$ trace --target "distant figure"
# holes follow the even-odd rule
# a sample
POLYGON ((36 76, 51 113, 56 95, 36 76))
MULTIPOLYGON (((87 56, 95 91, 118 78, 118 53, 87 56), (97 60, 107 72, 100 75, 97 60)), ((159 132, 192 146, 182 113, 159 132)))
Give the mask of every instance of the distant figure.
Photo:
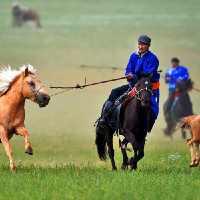
POLYGON ((41 27, 40 21, 38 13, 34 10, 27 8, 23 7, 17 3, 16 3, 12 5, 12 11, 13 21, 13 25, 14 27, 18 26, 19 27, 23 25, 24 23, 29 22, 34 22, 36 27, 38 28, 42 28, 41 27))
MULTIPOLYGON (((175 129, 175 127, 178 121, 183 117, 194 114, 193 113, 192 104, 189 96, 188 91, 192 89, 192 82, 187 68, 183 66, 180 65, 180 62, 178 58, 175 57, 171 59, 171 66, 167 71, 165 75, 165 81, 168 86, 169 95, 164 105, 164 115, 167 127, 164 129, 164 133, 169 136, 173 136, 172 135, 175 129)), ((186 131, 182 130, 182 135, 184 139, 186 137, 185 132, 186 131)))

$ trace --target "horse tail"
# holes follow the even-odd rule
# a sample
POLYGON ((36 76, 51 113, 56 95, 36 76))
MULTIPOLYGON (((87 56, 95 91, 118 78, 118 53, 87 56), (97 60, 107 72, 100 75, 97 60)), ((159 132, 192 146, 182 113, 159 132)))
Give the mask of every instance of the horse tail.
POLYGON ((103 127, 102 127, 98 124, 97 123, 96 132, 96 137, 95 142, 97 149, 98 155, 101 160, 106 160, 107 156, 107 148, 106 143, 107 139, 106 134, 107 131, 105 129, 107 128, 103 127))

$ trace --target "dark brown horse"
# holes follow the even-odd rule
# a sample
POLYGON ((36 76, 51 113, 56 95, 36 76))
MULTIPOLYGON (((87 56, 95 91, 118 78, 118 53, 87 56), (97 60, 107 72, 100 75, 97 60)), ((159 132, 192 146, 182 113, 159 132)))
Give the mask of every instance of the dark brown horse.
MULTIPOLYGON (((137 169, 137 163, 144 155, 144 149, 146 134, 147 136, 148 123, 150 115, 150 104, 152 92, 151 87, 151 83, 149 78, 145 77, 140 79, 136 84, 134 88, 135 94, 133 97, 128 97, 126 101, 122 105, 120 117, 120 135, 123 135, 124 137, 123 141, 120 144, 121 150, 123 157, 122 169, 127 169, 130 164, 130 169, 137 169), (134 156, 129 159, 126 152, 127 144, 129 143, 133 146, 134 156)), ((115 163, 114 157, 113 140, 114 131, 107 125, 103 123, 98 123, 96 129, 96 142, 97 150, 100 160, 106 160, 107 149, 111 161, 113 170, 117 169, 115 163)))
POLYGON ((23 7, 20 5, 16 3, 12 5, 12 9, 13 25, 14 27, 18 26, 18 27, 23 25, 24 23, 29 22, 33 22, 37 28, 41 28, 40 18, 38 14, 35 10, 28 8, 23 7))
MULTIPOLYGON (((167 100, 164 104, 163 106, 164 116, 166 123, 166 127, 164 130, 165 135, 171 137, 172 137, 174 133, 176 130, 177 123, 181 120, 181 118, 193 115, 193 106, 190 97, 189 93, 192 89, 193 85, 193 83, 190 79, 186 81, 179 81, 177 84, 176 88, 176 92, 173 93, 175 94, 170 94, 170 95, 167 100)), ((183 128, 181 129, 182 137, 184 140, 186 137, 186 132, 183 128)))

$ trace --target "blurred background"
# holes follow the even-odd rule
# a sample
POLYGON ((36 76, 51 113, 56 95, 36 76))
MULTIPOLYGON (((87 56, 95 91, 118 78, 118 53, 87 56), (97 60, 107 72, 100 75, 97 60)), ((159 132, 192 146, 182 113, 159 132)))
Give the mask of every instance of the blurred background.
MULTIPOLYGON (((14 2, 9 0, 0 0, 0 65, 8 65, 17 68, 24 64, 29 63, 36 67, 44 83, 51 85, 74 85, 78 83, 84 83, 84 77, 89 82, 99 81, 122 76, 130 54, 136 49, 138 35, 147 34, 151 36, 152 40, 151 50, 158 55, 160 62, 160 68, 164 71, 169 67, 171 57, 178 56, 182 64, 189 67, 192 79, 196 87, 200 87, 200 80, 199 76, 200 68, 200 39, 199 35, 200 29, 199 23, 200 19, 200 4, 198 0, 183 1, 179 0, 162 1, 158 0, 145 0, 141 1, 135 0, 112 0, 106 1, 98 0, 21 0, 17 2, 21 5, 33 9, 39 14, 42 28, 37 28, 31 23, 27 23, 20 27, 13 27, 11 9, 14 2), (114 71, 112 67, 122 68, 114 71), (79 67, 85 65, 90 67, 79 67)), ((126 82, 119 81, 109 84, 101 85, 80 90, 75 90, 53 97, 49 105, 45 108, 41 109, 35 104, 27 102, 26 117, 26 125, 31 133, 31 138, 35 152, 35 156, 30 158, 23 154, 23 139, 18 136, 11 140, 14 145, 15 157, 25 165, 35 164, 44 165, 49 165, 71 163, 80 164, 89 163, 101 165, 97 157, 94 143, 95 131, 93 125, 99 115, 102 105, 112 88, 126 82)), ((163 81, 161 81, 161 93, 160 114, 154 129, 148 138, 146 152, 151 152, 162 146, 171 144, 170 150, 177 151, 179 147, 185 148, 180 134, 176 134, 174 142, 164 136, 163 132, 164 124, 162 109, 163 103, 167 96, 167 89, 163 81)), ((195 113, 200 113, 198 92, 192 91, 191 95, 195 113)), ((1 154, 2 158, 0 162, 5 163, 7 159, 1 146, 1 154)), ((48 90, 51 94, 58 91, 48 90)))

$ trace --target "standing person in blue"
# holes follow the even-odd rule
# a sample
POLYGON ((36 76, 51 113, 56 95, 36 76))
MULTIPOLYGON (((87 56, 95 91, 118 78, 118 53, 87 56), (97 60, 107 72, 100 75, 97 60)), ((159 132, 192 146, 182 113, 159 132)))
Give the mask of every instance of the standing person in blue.
POLYGON ((171 67, 166 71, 165 76, 165 81, 168 86, 168 90, 169 94, 167 99, 164 105, 164 112, 165 120, 167 124, 167 126, 164 130, 165 134, 167 135, 171 135, 171 133, 175 127, 176 122, 182 117, 192 114, 192 104, 190 100, 190 98, 188 94, 188 90, 192 89, 192 82, 190 78, 189 72, 187 67, 183 66, 180 65, 180 60, 175 57, 171 59, 171 67), (183 103, 181 108, 181 103, 181 99, 183 99, 182 103, 183 103), (179 110, 177 109, 179 106, 179 110))
POLYGON ((141 35, 138 39, 138 49, 137 51, 132 53, 130 56, 128 63, 125 70, 125 75, 127 78, 128 84, 118 87, 112 90, 107 100, 104 104, 102 111, 101 117, 99 121, 101 123, 109 123, 109 119, 107 119, 107 114, 113 107, 117 99, 124 99, 121 97, 126 96, 126 92, 130 90, 130 88, 134 87, 134 86, 138 79, 139 79, 144 76, 148 76, 151 77, 151 81, 153 85, 154 83, 153 93, 151 101, 151 105, 152 111, 149 128, 148 127, 148 132, 150 132, 154 124, 159 112, 159 83, 160 75, 158 72, 159 61, 155 54, 154 54, 149 50, 151 43, 151 39, 149 36, 145 35, 141 35))

